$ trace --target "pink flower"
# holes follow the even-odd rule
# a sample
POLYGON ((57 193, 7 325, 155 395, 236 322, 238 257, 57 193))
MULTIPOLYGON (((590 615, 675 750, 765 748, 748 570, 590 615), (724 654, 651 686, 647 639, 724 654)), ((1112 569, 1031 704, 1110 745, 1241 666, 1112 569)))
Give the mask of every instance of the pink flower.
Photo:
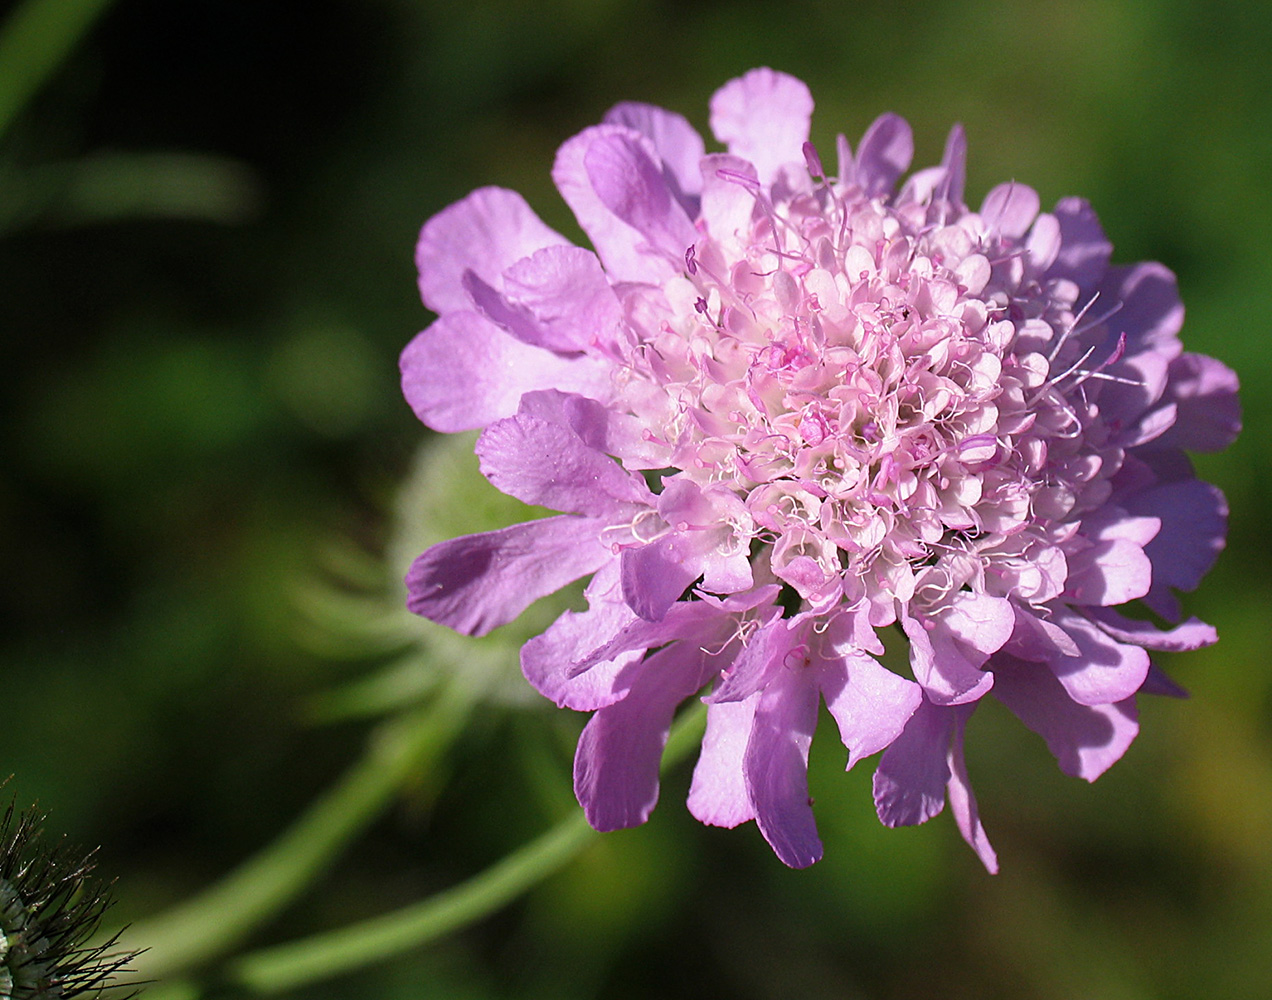
POLYGON ((1192 649, 1215 641, 1214 630, 1193 618, 1164 631, 1114 609, 1137 599, 1173 623, 1181 617, 1174 591, 1194 589, 1224 544, 1226 509, 1221 492, 1195 478, 1183 450, 1222 449, 1239 430, 1235 375, 1216 360, 1182 352, 1175 278, 1160 264, 1110 266, 1111 247, 1087 203, 1069 198, 1042 214, 1035 191, 1014 182, 992 189, 975 212, 963 203, 965 136, 955 127, 941 163, 900 181, 913 155, 910 127, 894 114, 878 118, 853 151, 840 135, 834 176, 807 139, 813 100, 800 80, 763 68, 725 85, 711 100, 711 127, 728 152, 710 153, 683 117, 649 105, 623 104, 560 148, 552 176, 596 250, 575 247, 544 225, 514 192, 482 188, 426 223, 417 250, 422 298, 440 316, 402 355, 403 390, 422 421, 441 432, 485 427, 477 447, 484 473, 501 491, 563 514, 437 545, 418 558, 407 577, 413 611, 475 635, 515 618, 533 600, 589 574, 587 612, 568 612, 522 651, 525 676, 557 704, 595 713, 578 745, 576 794, 598 830, 643 823, 656 801, 658 761, 676 705, 705 688, 709 722, 688 805, 701 821, 730 827, 753 818, 783 862, 802 867, 820 858, 805 770, 820 698, 828 704, 853 763, 883 749, 874 784, 879 817, 887 825, 922 823, 950 803, 962 833, 992 871, 997 861, 981 826, 962 756, 963 726, 980 699, 992 693, 1044 738, 1065 772, 1092 780, 1120 757, 1136 734, 1136 692, 1178 693, 1150 663, 1147 650, 1192 649), (909 638, 911 680, 884 669, 875 630, 894 624, 909 638))

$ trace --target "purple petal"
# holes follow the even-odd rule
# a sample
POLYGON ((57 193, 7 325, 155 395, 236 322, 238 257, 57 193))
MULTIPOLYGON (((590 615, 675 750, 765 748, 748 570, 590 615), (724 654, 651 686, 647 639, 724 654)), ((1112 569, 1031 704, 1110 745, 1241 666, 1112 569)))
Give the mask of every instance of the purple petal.
POLYGON ((468 635, 480 635, 514 619, 534 601, 595 570, 613 557, 608 548, 599 542, 599 533, 605 522, 590 518, 565 516, 527 522, 491 532, 460 537, 433 546, 415 560, 406 576, 409 610, 468 635))
POLYGON ((488 283, 495 282, 503 270, 518 260, 548 246, 566 246, 569 242, 542 222, 518 193, 501 188, 488 187, 479 189, 436 215, 423 226, 414 256, 419 273, 419 288, 425 305, 439 314, 470 308, 468 296, 460 285, 463 272, 471 270, 488 283))
POLYGON ((1153 611, 1171 620, 1178 620, 1180 613, 1177 599, 1170 591, 1171 587, 1187 591, 1195 589, 1225 546, 1228 508, 1222 492, 1212 485, 1198 480, 1185 480, 1158 485, 1126 499, 1125 506, 1134 513, 1161 519, 1161 531, 1143 550, 1153 565, 1153 583, 1144 600, 1153 611))
POLYGON ((1205 452, 1220 451, 1233 442, 1241 430, 1241 410, 1237 395, 1238 379, 1234 372, 1217 360, 1202 355, 1185 352, 1171 362, 1168 371, 1167 398, 1175 402, 1178 415, 1173 426, 1155 442, 1155 447, 1170 447, 1205 452))
POLYGON ((706 700, 711 704, 743 700, 765 687, 800 646, 795 630, 788 628, 790 619, 775 617, 753 633, 730 667, 725 672, 723 680, 706 700))
POLYGON ((514 413, 524 392, 551 387, 604 398, 612 391, 607 367, 589 357, 564 358, 521 342, 475 312, 456 312, 447 314, 415 337, 403 352, 400 363, 404 395, 420 420, 437 431, 452 432, 481 427, 514 413))
POLYGON ((712 154, 705 157, 701 164, 702 180, 701 215, 710 234, 718 240, 747 239, 750 235, 752 214, 755 210, 758 182, 754 189, 738 178, 756 178, 755 167, 746 160, 726 154, 712 154))
POLYGON ((1160 630, 1150 623, 1126 618, 1110 608, 1089 608, 1084 611, 1100 628, 1118 641, 1132 643, 1153 650, 1173 652, 1190 651, 1211 645, 1219 640, 1214 627, 1194 617, 1167 631, 1160 630))
POLYGON ((761 67, 727 83, 713 95, 710 104, 710 125, 715 138, 728 147, 728 152, 753 163, 763 184, 770 184, 782 164, 802 161, 802 146, 808 140, 813 104, 811 93, 803 82, 789 75, 761 67))
POLYGON ((1015 607, 1015 627, 1011 638, 1002 648, 1002 652, 1032 662, 1042 662, 1064 657, 1078 656, 1081 652, 1067 632, 1027 608, 1015 607))
POLYGON ((622 322, 621 306, 595 254, 583 248, 569 246, 545 248, 509 267, 503 274, 504 291, 510 302, 525 309, 533 316, 542 332, 541 346, 560 351, 573 351, 612 347, 622 322))
POLYGON ((1102 705, 1122 701, 1131 696, 1139 689, 1148 671, 1149 659, 1144 650, 1138 646, 1118 642, 1086 618, 1065 607, 1053 607, 1052 622, 1067 632, 1079 648, 1079 656, 1053 659, 1048 664, 1072 699, 1083 705, 1102 705))
POLYGON ((625 467, 633 470, 666 468, 670 459, 670 448, 647 439, 648 431, 639 419, 629 414, 617 413, 595 400, 584 396, 551 390, 543 390, 523 394, 517 413, 568 428, 590 447, 621 459, 625 467))
POLYGON ((637 615, 649 621, 659 621, 685 590, 701 573, 701 553, 694 548, 683 533, 672 532, 642 546, 624 550, 621 556, 623 591, 628 604, 637 615))
MULTIPOLYGON (((967 648, 940 616, 911 617, 904 613, 901 620, 904 632, 910 640, 910 660, 915 677, 933 702, 942 705, 960 704, 980 698, 993 684, 993 675, 980 669, 988 655, 967 648)), ((1007 637, 1011 628, 1010 623, 1007 628, 1007 637)))
POLYGON ((1179 298, 1175 276, 1169 269, 1156 262, 1145 262, 1133 265, 1109 268, 1102 284, 1101 304, 1106 310, 1116 303, 1122 304, 1120 310, 1107 320, 1113 339, 1124 333, 1127 337, 1128 353, 1134 353, 1138 345, 1157 345, 1174 341, 1182 325, 1184 310, 1179 298))
POLYGON ((1022 239, 1039 213, 1040 201, 1038 194, 1030 187, 1013 181, 1001 184, 990 190, 983 202, 979 213, 990 230, 999 232, 1004 236, 1014 240, 1022 239))
POLYGON ((1134 697, 1112 704, 1084 705, 1074 701, 1051 671, 1041 666, 1006 658, 995 663, 995 695, 1030 729, 1042 736, 1064 773, 1093 781, 1121 757, 1139 732, 1134 697))
POLYGON ((697 235, 689 218, 646 148, 648 142, 637 135, 620 133, 598 136, 589 146, 584 156, 584 165, 593 188, 602 203, 621 220, 639 232, 655 247, 676 261, 683 260, 686 249, 693 243, 697 235))
POLYGON ((677 273, 676 266, 664 255, 650 249, 645 238, 635 229, 617 216, 603 201, 594 188, 585 160, 591 145, 600 139, 621 137, 649 144, 638 132, 616 125, 602 125, 587 129, 562 145, 557 154, 552 173, 554 182, 591 241, 611 281, 628 281, 661 284, 677 273))
POLYGON ((816 666, 818 684, 831 714, 837 723, 842 741, 848 750, 847 768, 851 769, 858 760, 884 749, 898 736, 923 699, 920 686, 895 674, 867 655, 855 654, 816 666))
POLYGON ((1154 664, 1150 664, 1150 668, 1146 679, 1139 692, 1140 694, 1144 694, 1185 699, 1189 697, 1188 691, 1176 683, 1162 670, 1154 664))
MULTIPOLYGON (((896 114, 888 113, 876 119, 866 131, 859 146, 852 177, 869 199, 890 193, 897 181, 909 166, 913 157, 914 148, 912 131, 907 121, 896 114)), ((844 168, 845 157, 841 156, 841 174, 844 168)))
POLYGON ((972 791, 966 768, 963 750, 963 738, 966 720, 971 711, 970 707, 959 713, 954 723, 949 755, 950 777, 947 790, 951 809, 959 829, 966 842, 971 846, 991 875, 998 872, 997 858, 980 821, 977 803, 972 791))
POLYGON ((729 828, 735 827, 755 817, 743 770, 744 758, 760 696, 758 692, 743 701, 708 704, 706 732, 703 739, 702 750, 695 768, 687 804, 691 814, 705 824, 729 828))
POLYGON ((744 761, 746 780, 759 828, 781 861, 794 869, 807 867, 822 857, 822 846, 817 834, 807 782, 807 765, 809 749, 817 722, 818 692, 813 676, 805 669, 779 671, 760 696, 744 761))
POLYGON ((490 425, 482 434, 475 446, 483 474, 498 490, 529 504, 538 504, 555 510, 617 520, 632 516, 633 506, 651 508, 655 500, 641 477, 627 471, 602 452, 587 446, 569 429, 520 413, 490 425))
POLYGON ((623 697, 632 681, 633 671, 644 655, 645 649, 628 650, 593 664, 585 673, 572 671, 573 664, 584 659, 594 650, 604 645, 635 618, 622 599, 616 562, 609 562, 598 571, 586 589, 589 607, 585 612, 566 611, 542 634, 528 641, 521 650, 521 670, 533 687, 558 705, 582 711, 591 711, 612 703, 623 697))
POLYGON ((962 205, 966 174, 967 143, 965 133, 961 124, 956 124, 951 130, 948 136, 941 164, 944 173, 937 190, 938 198, 956 205, 962 205))
POLYGON ((915 825, 926 821, 941 812, 944 807, 947 782, 950 776, 948 757, 951 734, 959 709, 938 706, 924 700, 918 707, 901 733, 884 752, 873 778, 874 798, 879 819, 886 826, 915 825))
POLYGON ((1103 230, 1094 211, 1084 199, 1069 197, 1058 201, 1053 213, 1059 223, 1062 244, 1057 257, 1045 276, 1067 278, 1076 283, 1084 296, 1089 294, 1108 266, 1113 249, 1103 230))
POLYGON ((695 214, 692 197, 700 192, 699 164, 705 153, 705 146, 702 138, 683 116, 653 105, 635 102, 623 102, 611 109, 603 119, 605 123, 621 125, 643 134, 652 142, 680 202, 690 216, 695 214))
POLYGON ((1064 595, 1066 599, 1079 604, 1104 606, 1121 604, 1144 596, 1152 585, 1153 567, 1142 546, 1128 539, 1115 538, 1097 542, 1089 548, 1068 557, 1069 574, 1064 595))
POLYGON ((625 698, 597 711, 583 731, 577 747, 574 768, 574 790, 591 826, 600 831, 610 831, 644 823, 657 802, 659 790, 659 766, 677 704, 697 691, 716 669, 711 658, 694 644, 674 643, 640 663, 625 698))

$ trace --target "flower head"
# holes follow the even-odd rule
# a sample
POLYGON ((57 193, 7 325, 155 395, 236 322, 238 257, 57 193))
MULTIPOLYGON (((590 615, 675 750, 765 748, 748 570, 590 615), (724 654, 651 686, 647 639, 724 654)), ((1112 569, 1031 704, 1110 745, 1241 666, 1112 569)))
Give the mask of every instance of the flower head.
POLYGON ((513 619, 536 598, 587 575, 588 611, 568 613, 522 649, 523 672, 538 690, 561 705, 594 713, 578 745, 575 789, 593 825, 605 830, 644 822, 657 799, 657 761, 677 704, 705 689, 709 720, 688 803, 701 821, 730 827, 753 818, 783 862, 802 867, 821 857, 805 772, 820 699, 835 718, 852 764, 882 750, 873 788, 885 825, 921 823, 950 803, 961 831, 991 871, 996 865, 962 762, 963 725, 981 698, 994 695, 1044 737, 1064 771, 1092 780, 1120 757, 1136 734, 1135 694, 1178 691, 1150 662, 1147 650, 1192 649, 1216 640, 1212 628, 1193 618, 1165 630, 1114 610, 1136 599, 1172 623, 1182 616, 1173 590, 1195 588, 1224 543, 1226 508, 1221 492, 1195 478, 1183 450, 1222 449, 1239 430, 1235 375, 1216 360, 1181 351, 1182 310, 1171 273, 1159 264, 1110 266, 1111 247, 1088 203, 1069 197, 1044 214, 1035 191, 1015 182, 994 187, 975 211, 963 203, 966 144, 961 127, 951 131, 941 163, 902 180, 914 150, 909 125, 894 114, 876 119, 854 150, 840 135, 834 175, 808 140, 813 98, 798 79, 762 68, 728 83, 711 99, 711 130, 728 151, 711 154, 683 117, 649 105, 623 104, 560 148, 552 175, 596 251, 573 246, 542 223, 515 192, 482 188, 426 223, 417 248, 422 298, 440 316, 402 355, 404 393, 423 422, 442 432, 484 427, 477 446, 484 474, 500 491, 563 514, 439 544, 416 560, 407 578, 413 611, 476 635, 513 619), (884 669, 876 630, 892 625, 908 637, 911 678, 884 669))

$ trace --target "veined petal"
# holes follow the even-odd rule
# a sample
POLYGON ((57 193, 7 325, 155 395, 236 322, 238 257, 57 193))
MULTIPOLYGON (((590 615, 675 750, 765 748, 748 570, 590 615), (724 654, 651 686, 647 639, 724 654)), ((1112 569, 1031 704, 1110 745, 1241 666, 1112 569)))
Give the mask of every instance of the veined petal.
POLYGON ((907 121, 896 114, 883 114, 871 124, 863 136, 854 165, 854 179, 868 197, 876 197, 890 193, 900 177, 909 166, 913 157, 914 147, 912 131, 907 121))
POLYGON ((925 699, 918 707, 901 733, 884 752, 873 779, 874 795, 878 816, 885 826, 915 825, 926 821, 941 812, 945 805, 946 786, 950 776, 949 757, 950 738, 959 709, 937 706, 925 699))
POLYGON ((619 218, 605 203, 595 189, 585 161, 591 146, 598 140, 617 137, 648 143, 640 134, 622 126, 600 125, 588 129, 564 143, 558 152, 552 173, 555 184, 589 238, 603 264, 611 282, 628 281, 661 284, 677 272, 667 255, 651 250, 643 236, 633 226, 619 218))
POLYGON ((695 768, 687 804, 692 815, 705 824, 729 828, 735 827, 755 817, 743 769, 744 759, 761 693, 757 692, 743 700, 708 704, 706 732, 703 739, 702 750, 695 768))
POLYGON ((661 171, 651 156, 640 136, 618 132, 595 137, 585 153, 583 163, 593 189, 603 204, 620 219, 642 234, 649 243, 675 261, 683 261, 686 250, 695 241, 696 231, 661 171))
POLYGON ((1118 641, 1136 644, 1148 649, 1171 652, 1190 651, 1211 645, 1219 640, 1214 627, 1193 617, 1169 630, 1160 630, 1150 623, 1127 618, 1110 608, 1084 608, 1085 615, 1095 622, 1100 628, 1118 641))
POLYGON ((560 351, 612 350, 622 322, 622 308, 595 254, 583 248, 568 246, 546 248, 512 265, 503 273, 503 285, 508 301, 527 310, 535 319, 542 333, 540 346, 560 351))
POLYGON ((457 538, 431 547, 414 561, 406 577, 409 610, 468 635, 481 635, 514 619, 534 601, 595 570, 613 557, 608 548, 598 541, 603 522, 596 519, 561 516, 514 525, 500 530, 457 538))
POLYGON ((520 413, 488 426, 475 447, 481 462, 481 471, 498 490, 525 502, 565 512, 620 520, 625 512, 651 506, 656 499, 639 476, 627 471, 602 452, 588 446, 570 429, 520 413))
POLYGON ((856 654, 820 663, 815 668, 819 687, 829 710, 837 723, 842 741, 848 750, 848 770, 860 759, 885 748, 898 736, 922 700, 922 690, 918 685, 895 674, 866 654, 856 654))
POLYGON ((1064 773, 1093 781, 1121 757, 1139 732, 1134 696, 1111 704, 1085 705, 1074 701, 1051 671, 1044 666, 1001 657, 995 661, 996 682, 994 693, 1025 725, 1043 737, 1064 773))
POLYGON ((636 102, 622 102, 605 114, 604 122, 633 129, 650 139, 673 186, 673 190, 685 211, 692 215, 696 207, 693 197, 700 192, 699 162, 705 154, 705 146, 702 138, 683 116, 653 105, 636 102))
POLYGON ((442 317, 414 338, 401 355, 402 392, 421 421, 437 431, 452 432, 481 427, 516 412, 522 393, 551 387, 605 398, 610 392, 609 370, 597 361, 587 357, 566 358, 523 343, 475 312, 452 312, 442 317))
POLYGON ((657 803, 659 788, 659 766, 676 706, 700 688, 717 669, 711 657, 695 645, 677 642, 646 659, 634 669, 634 678, 624 698, 597 711, 584 729, 577 746, 574 767, 574 790, 590 824, 597 830, 608 831, 643 824, 657 803))
POLYGON ((726 145, 729 152, 754 164, 762 184, 770 184, 782 164, 802 161, 802 147, 809 137, 813 100, 806 85, 790 75, 762 67, 729 82, 714 94, 710 103, 710 126, 717 140, 726 145))
POLYGON ((808 671, 796 668, 779 671, 765 688, 758 703, 744 761, 744 771, 758 826, 780 860, 792 868, 804 868, 822 857, 822 845, 818 837, 808 792, 807 767, 809 749, 816 726, 818 695, 815 679, 808 671))
POLYGON ((1052 607, 1052 622, 1066 632, 1079 648, 1078 657, 1062 657, 1050 660, 1048 664, 1072 699, 1082 705, 1101 705, 1123 701, 1133 695, 1142 684, 1148 671, 1149 659, 1144 650, 1138 646, 1118 642, 1083 616, 1065 607, 1052 607))
POLYGON ((628 649, 607 658, 597 659, 586 672, 573 672, 572 666, 609 641, 635 618, 622 599, 616 561, 611 561, 599 569, 586 589, 589 608, 583 612, 566 611, 543 633, 527 642, 521 652, 521 668, 525 677, 536 690, 560 706, 582 711, 591 711, 612 703, 623 697, 645 652, 644 648, 628 649))
POLYGON ((436 215, 424 225, 417 244, 415 258, 419 274, 419 289, 425 305, 439 314, 471 308, 468 296, 462 287, 461 278, 465 271, 471 270, 488 283, 495 282, 503 270, 518 260, 548 246, 568 246, 568 241, 543 223, 518 193, 503 188, 486 187, 479 189, 436 215))

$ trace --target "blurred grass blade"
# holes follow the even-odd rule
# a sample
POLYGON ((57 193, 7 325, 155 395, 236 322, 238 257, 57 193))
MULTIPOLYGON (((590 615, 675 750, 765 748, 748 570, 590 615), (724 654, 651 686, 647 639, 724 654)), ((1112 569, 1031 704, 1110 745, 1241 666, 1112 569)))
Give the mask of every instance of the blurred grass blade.
POLYGON ((132 966, 142 978, 158 978, 188 970, 232 951, 249 933, 288 904, 333 862, 339 851, 377 817, 405 782, 438 760, 462 728, 479 693, 472 685, 452 684, 424 709, 394 719, 374 730, 366 754, 280 838, 209 889, 166 912, 128 928, 125 938, 146 950, 132 966))
POLYGON ((109 5, 112 0, 27 0, 12 11, 0 29, 0 137, 30 99, 63 62, 67 55, 109 5))

